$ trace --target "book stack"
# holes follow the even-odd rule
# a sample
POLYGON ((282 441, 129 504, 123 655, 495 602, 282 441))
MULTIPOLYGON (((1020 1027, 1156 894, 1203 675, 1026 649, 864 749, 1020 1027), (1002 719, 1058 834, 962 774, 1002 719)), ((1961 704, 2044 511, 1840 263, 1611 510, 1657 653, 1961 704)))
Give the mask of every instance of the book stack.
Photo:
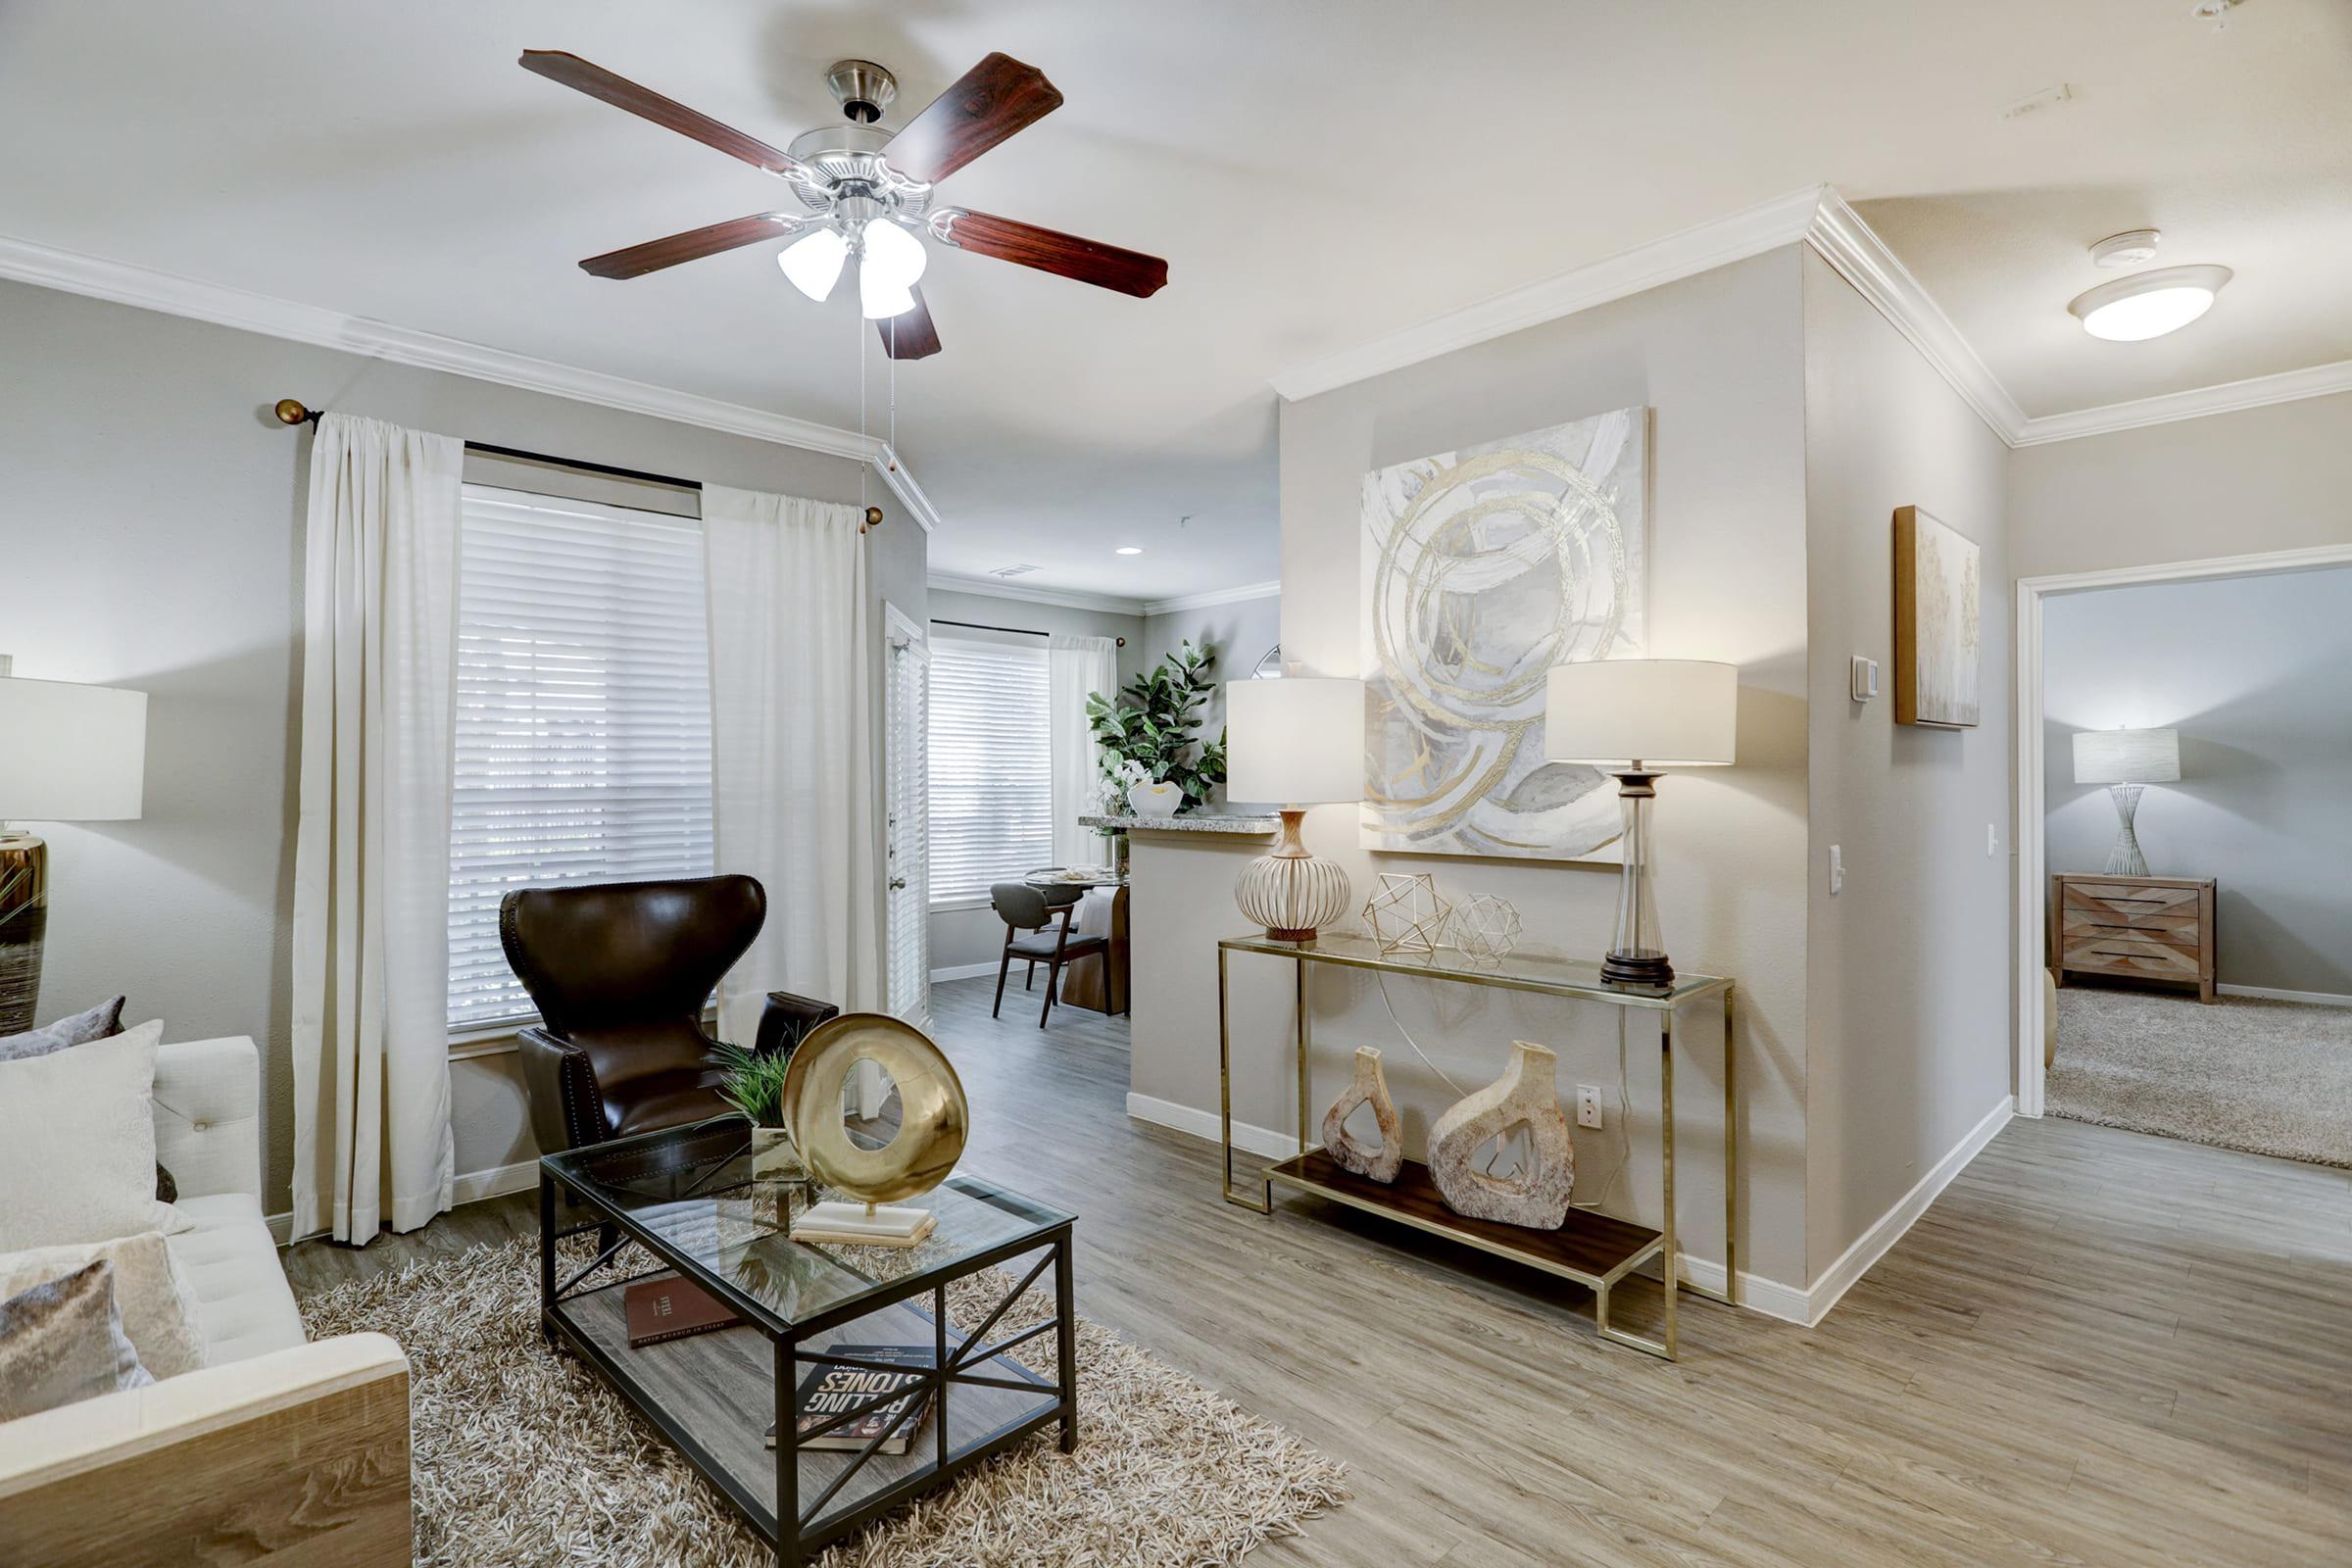
MULTIPOLYGON (((804 1373, 798 1392, 798 1424, 804 1449, 859 1451, 887 1429, 891 1432, 874 1450, 881 1454, 905 1454, 927 1417, 932 1395, 923 1379, 934 1361, 932 1346, 835 1344, 824 1349, 827 1355, 876 1364, 881 1370, 816 1364, 804 1373), (905 1395, 820 1436, 807 1437, 813 1429, 884 1395, 903 1391, 905 1395), (908 1412, 891 1431, 902 1410, 908 1412)), ((776 1430, 771 1424, 765 1436, 768 1446, 776 1446, 776 1430)))

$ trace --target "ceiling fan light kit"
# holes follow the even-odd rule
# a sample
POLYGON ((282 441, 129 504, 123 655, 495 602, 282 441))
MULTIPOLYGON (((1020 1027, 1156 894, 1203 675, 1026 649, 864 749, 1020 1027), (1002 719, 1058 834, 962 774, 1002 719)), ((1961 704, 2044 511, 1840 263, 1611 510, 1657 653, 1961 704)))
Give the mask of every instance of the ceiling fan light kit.
POLYGON ((1062 97, 1038 70, 1002 54, 990 54, 896 132, 879 123, 898 96, 894 74, 871 60, 835 62, 824 79, 843 112, 843 122, 804 132, 781 150, 566 52, 530 50, 519 57, 524 69, 713 147, 787 182, 808 217, 782 211, 759 213, 586 259, 579 265, 593 275, 622 280, 768 239, 794 237, 776 258, 785 278, 812 301, 825 301, 852 258, 858 261, 860 314, 877 322, 892 359, 918 359, 938 351, 941 342, 916 286, 928 267, 925 239, 1142 298, 1166 284, 1164 260, 1027 223, 932 203, 935 184, 1060 105, 1062 97))

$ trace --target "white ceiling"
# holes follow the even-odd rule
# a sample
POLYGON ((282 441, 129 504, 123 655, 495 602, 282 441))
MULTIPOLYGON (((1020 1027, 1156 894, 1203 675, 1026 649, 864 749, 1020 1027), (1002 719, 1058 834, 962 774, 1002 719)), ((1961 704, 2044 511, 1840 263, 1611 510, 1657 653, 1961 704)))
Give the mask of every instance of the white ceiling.
MULTIPOLYGON (((2352 357, 2352 7, 2339 0, 2247 0, 2218 34, 2181 0, 1822 0, 1453 4, 1392 0, 1201 0, 1152 7, 1044 0, 611 6, 426 0, 374 9, 291 0, 168 6, 120 0, 10 0, 0 18, 0 233, 856 429, 858 351, 872 342, 846 290, 820 308, 790 290, 760 246, 624 283, 586 277, 576 258, 775 204, 777 186, 728 158, 519 71, 521 48, 566 48, 775 143, 837 115, 820 74, 842 55, 877 57, 901 75, 900 123, 987 50, 1002 50, 1045 70, 1066 105, 947 182, 946 199, 1167 256, 1170 287, 1142 303, 975 256, 939 251, 924 285, 947 351, 898 369, 896 441, 946 520, 931 542, 934 569, 964 574, 1033 563, 1029 583, 1157 600, 1277 575, 1274 373, 1802 186, 1833 182, 1890 242, 2030 415, 2049 414, 2352 357), (2223 261, 2240 273, 2205 322, 2151 345, 2096 343, 2063 310, 2097 274, 2081 248, 2111 230, 2154 222, 2169 230, 2161 262, 2223 261), (2006 106, 2063 81, 2071 102, 2004 121, 2006 106)), ((885 361, 872 357, 868 425, 883 428, 885 361)))

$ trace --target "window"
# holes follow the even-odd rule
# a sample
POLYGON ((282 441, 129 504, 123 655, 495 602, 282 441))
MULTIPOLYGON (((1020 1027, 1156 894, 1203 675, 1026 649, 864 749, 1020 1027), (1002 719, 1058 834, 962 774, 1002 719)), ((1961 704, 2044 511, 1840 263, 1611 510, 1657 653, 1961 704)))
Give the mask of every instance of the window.
POLYGON ((534 1015, 528 997, 506 963, 498 928, 499 899, 510 889, 550 884, 710 875, 712 868, 711 723, 702 537, 698 520, 470 485, 465 489, 456 687, 455 767, 449 906, 449 1023, 453 1033, 534 1015))
POLYGON ((997 642, 938 637, 933 646, 930 698, 928 837, 931 902, 940 903, 985 898, 991 885, 1050 862, 1053 854, 1049 708, 1049 664, 1044 639, 1023 637, 997 642))

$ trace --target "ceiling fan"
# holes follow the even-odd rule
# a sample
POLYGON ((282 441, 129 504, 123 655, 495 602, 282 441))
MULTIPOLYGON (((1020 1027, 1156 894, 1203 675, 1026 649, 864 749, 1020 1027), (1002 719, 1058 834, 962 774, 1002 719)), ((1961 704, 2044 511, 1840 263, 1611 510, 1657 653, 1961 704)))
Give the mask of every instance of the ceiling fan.
POLYGON ((593 257, 578 265, 595 276, 624 279, 772 238, 796 236, 776 258, 786 277, 812 300, 826 300, 850 259, 858 260, 862 315, 876 320, 891 358, 919 360, 942 346, 917 285, 929 258, 921 237, 1138 297, 1150 297, 1167 282, 1164 260, 1024 222, 933 202, 935 184, 1062 104, 1062 96, 1036 68, 993 52, 894 133, 879 123, 898 92, 892 73, 868 60, 844 60, 827 71, 826 81, 844 112, 844 122, 807 131, 782 151, 567 52, 529 50, 518 59, 522 68, 711 146, 786 181, 806 212, 764 211, 593 257))

